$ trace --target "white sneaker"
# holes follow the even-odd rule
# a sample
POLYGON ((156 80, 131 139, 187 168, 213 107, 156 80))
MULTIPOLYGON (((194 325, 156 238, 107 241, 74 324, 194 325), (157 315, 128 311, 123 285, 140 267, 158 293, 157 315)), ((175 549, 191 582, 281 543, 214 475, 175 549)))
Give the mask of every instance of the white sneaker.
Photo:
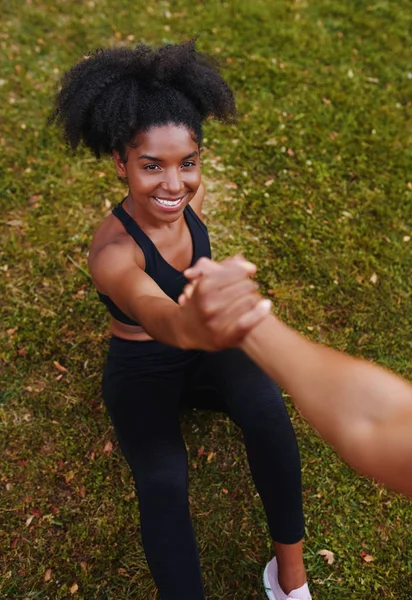
POLYGON ((295 590, 292 590, 289 595, 284 592, 280 586, 278 580, 278 570, 276 558, 274 557, 266 566, 263 575, 263 581, 266 593, 269 599, 270 600, 312 600, 307 583, 295 590))

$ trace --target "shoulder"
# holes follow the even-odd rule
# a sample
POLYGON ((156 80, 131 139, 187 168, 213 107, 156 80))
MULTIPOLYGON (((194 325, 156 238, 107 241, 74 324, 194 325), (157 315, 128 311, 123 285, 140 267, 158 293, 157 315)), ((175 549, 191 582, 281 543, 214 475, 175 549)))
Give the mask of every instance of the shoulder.
POLYGON ((127 232, 117 218, 110 214, 101 224, 96 231, 93 237, 89 252, 88 261, 88 265, 93 279, 99 289, 98 281, 102 279, 106 280, 111 273, 115 277, 119 272, 132 267, 138 267, 144 270, 145 264, 144 255, 141 249, 127 232))
POLYGON ((203 182, 201 182, 197 191, 194 197, 190 203, 191 208, 192 208, 198 217, 202 220, 203 220, 202 213, 202 208, 205 197, 206 191, 203 182))

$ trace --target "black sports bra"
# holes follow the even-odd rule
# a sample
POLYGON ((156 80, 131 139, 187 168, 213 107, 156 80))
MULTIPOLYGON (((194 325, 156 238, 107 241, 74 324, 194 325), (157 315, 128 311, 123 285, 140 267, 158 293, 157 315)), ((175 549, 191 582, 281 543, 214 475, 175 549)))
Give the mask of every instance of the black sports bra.
MULTIPOLYGON (((164 259, 151 240, 124 209, 121 203, 111 211, 121 222, 125 228, 142 250, 145 258, 145 271, 171 299, 176 302, 187 282, 182 272, 177 270, 164 259)), ((201 257, 211 258, 211 248, 207 228, 188 204, 183 213, 192 238, 193 252, 191 266, 201 257)), ((99 298, 106 306, 113 317, 122 323, 129 325, 140 325, 122 312, 107 295, 98 292, 99 298)))

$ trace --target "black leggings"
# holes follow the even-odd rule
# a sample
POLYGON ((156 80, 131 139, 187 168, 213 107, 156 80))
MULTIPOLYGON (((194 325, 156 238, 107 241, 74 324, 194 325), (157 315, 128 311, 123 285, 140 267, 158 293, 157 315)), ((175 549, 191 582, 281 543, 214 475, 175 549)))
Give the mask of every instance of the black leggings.
POLYGON ((241 350, 232 349, 214 353, 198 351, 183 351, 154 341, 134 342, 112 337, 103 382, 103 396, 115 428, 120 446, 132 470, 139 499, 142 541, 149 566, 163 600, 204 600, 204 594, 196 542, 190 517, 188 495, 188 461, 179 421, 179 407, 183 404, 214 407, 225 411, 242 430, 252 476, 266 511, 271 537, 279 543, 292 544, 302 539, 304 531, 302 507, 299 453, 294 432, 279 389, 241 350))

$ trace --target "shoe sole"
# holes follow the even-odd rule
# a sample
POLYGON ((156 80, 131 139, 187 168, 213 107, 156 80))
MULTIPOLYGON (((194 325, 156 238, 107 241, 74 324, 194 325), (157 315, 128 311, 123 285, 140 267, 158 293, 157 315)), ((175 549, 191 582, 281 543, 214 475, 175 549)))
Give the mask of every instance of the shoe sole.
POLYGON ((268 565, 266 565, 263 575, 263 582, 266 594, 269 599, 270 600, 277 600, 272 592, 268 577, 267 570, 268 572, 268 565))

